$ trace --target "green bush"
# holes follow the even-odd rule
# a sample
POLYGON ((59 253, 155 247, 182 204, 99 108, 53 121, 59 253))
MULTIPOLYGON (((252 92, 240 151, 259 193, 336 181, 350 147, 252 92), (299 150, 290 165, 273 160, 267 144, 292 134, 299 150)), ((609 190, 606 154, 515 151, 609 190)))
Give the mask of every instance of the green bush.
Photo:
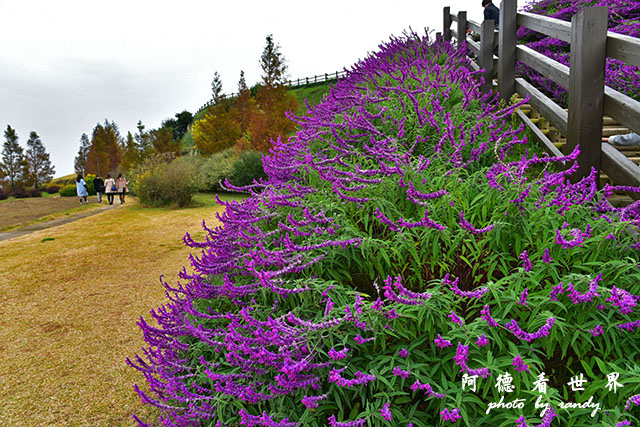
POLYGON ((67 184, 59 190, 59 194, 64 197, 78 196, 77 195, 76 184, 67 184))
POLYGON ((229 180, 234 186, 246 186, 252 184, 254 180, 257 180, 261 178, 268 178, 264 171, 262 160, 262 156, 261 152, 249 151, 241 154, 240 159, 233 163, 232 172, 231 176, 229 180))
POLYGON ((87 174, 85 178, 84 178, 87 188, 88 194, 91 195, 96 195, 95 186, 94 188, 93 180, 97 177, 93 174, 87 174))
POLYGON ((186 157, 168 161, 161 156, 154 156, 146 160, 131 172, 131 189, 138 197, 141 203, 152 206, 165 206, 176 204, 180 207, 187 206, 191 201, 193 194, 197 192, 201 186, 201 180, 195 163, 186 157))

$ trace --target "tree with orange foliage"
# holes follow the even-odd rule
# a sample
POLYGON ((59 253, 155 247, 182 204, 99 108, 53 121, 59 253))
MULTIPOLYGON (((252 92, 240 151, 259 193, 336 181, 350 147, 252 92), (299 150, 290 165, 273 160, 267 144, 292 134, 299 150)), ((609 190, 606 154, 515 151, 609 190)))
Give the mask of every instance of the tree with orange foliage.
POLYGON ((260 64, 263 72, 262 77, 262 84, 259 88, 256 97, 258 112, 252 115, 248 128, 251 138, 252 148, 267 153, 272 146, 271 140, 276 140, 279 136, 286 137, 295 130, 295 124, 286 117, 285 112, 297 109, 297 102, 293 96, 288 94, 285 86, 287 66, 279 45, 274 43, 272 35, 267 35, 266 40, 266 45, 261 56, 260 64))
POLYGON ((84 170, 88 174, 103 175, 118 168, 120 163, 122 154, 120 146, 121 138, 117 125, 113 122, 109 122, 105 119, 104 125, 98 123, 94 128, 92 133, 91 146, 87 155, 87 159, 84 170))

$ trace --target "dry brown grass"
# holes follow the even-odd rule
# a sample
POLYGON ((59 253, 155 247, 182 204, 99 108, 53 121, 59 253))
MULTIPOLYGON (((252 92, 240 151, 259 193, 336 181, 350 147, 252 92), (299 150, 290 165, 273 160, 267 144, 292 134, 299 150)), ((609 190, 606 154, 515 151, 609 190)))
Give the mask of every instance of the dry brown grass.
POLYGON ((96 203, 96 196, 89 196, 90 205, 81 205, 77 197, 63 197, 56 195, 36 198, 14 199, 5 200, 0 203, 0 231, 6 231, 29 223, 35 221, 50 220, 61 216, 70 215, 79 212, 104 206, 96 203))
POLYGON ((150 321, 149 310, 164 303, 164 291, 157 278, 163 273, 166 280, 175 283, 179 269, 188 262, 188 250, 180 240, 187 230, 195 236, 204 236, 199 223, 205 218, 210 226, 215 223, 215 211, 223 208, 161 209, 144 209, 129 202, 122 207, 68 224, 0 243, 0 426, 130 426, 136 424, 130 419, 132 411, 147 418, 152 410, 143 406, 131 387, 135 383, 144 384, 143 376, 125 364, 125 357, 132 356, 144 345, 141 332, 135 324, 141 314, 150 321))

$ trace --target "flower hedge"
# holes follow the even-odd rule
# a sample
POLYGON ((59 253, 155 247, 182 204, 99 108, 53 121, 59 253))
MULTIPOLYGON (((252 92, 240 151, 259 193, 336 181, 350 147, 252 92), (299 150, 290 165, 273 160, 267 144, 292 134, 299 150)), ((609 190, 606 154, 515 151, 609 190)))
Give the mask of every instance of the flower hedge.
POLYGON ((287 142, 280 141, 263 163, 269 179, 239 190, 252 194, 247 200, 226 203, 225 213, 200 243, 185 235, 185 243, 194 249, 190 270, 182 270, 180 284, 165 284, 169 302, 152 312, 156 325, 139 320, 148 346, 129 363, 144 373, 150 392, 136 388, 144 401, 161 409, 158 423, 169 426, 429 426, 452 423, 472 425, 586 425, 637 422, 640 387, 638 295, 640 291, 639 248, 640 203, 615 209, 605 200, 616 188, 596 189, 595 174, 576 183, 569 183, 578 151, 560 159, 541 156, 529 147, 522 127, 510 121, 516 105, 500 105, 495 96, 482 95, 467 58, 448 43, 411 33, 391 40, 352 68, 346 78, 338 82, 323 102, 296 119, 301 129, 287 142), (583 392, 573 392, 568 384, 579 371, 586 374, 583 392), (564 409, 566 401, 598 403, 599 407, 564 409), (608 375, 615 373, 622 387, 607 393, 608 375), (478 381, 475 392, 462 379, 478 381))

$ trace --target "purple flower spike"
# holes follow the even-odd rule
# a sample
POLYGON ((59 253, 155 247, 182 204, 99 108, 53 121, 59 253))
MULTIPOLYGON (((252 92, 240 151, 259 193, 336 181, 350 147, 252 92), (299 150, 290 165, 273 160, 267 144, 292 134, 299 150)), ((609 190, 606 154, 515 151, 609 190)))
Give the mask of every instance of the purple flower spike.
POLYGON ((530 261, 526 250, 525 250, 520 254, 519 258, 523 261, 524 272, 533 270, 532 269, 532 265, 531 261, 530 261))
POLYGON ((441 418, 446 421, 451 421, 452 423, 456 423, 458 419, 459 419, 463 418, 459 415, 459 409, 455 408, 451 411, 449 411, 447 407, 444 410, 440 412, 441 418))
POLYGON ((463 325, 464 323, 463 319, 461 318, 453 312, 452 310, 448 316, 454 324, 463 325))
POLYGON ((382 417, 387 421, 391 421, 392 419, 392 414, 390 410, 390 403, 385 403, 381 409, 380 410, 382 417))
POLYGON ((480 347, 485 347, 488 343, 489 342, 484 333, 477 339, 476 344, 480 347))
POLYGON ((407 358, 409 355, 409 351, 403 348, 398 351, 399 356, 403 358, 407 358))
POLYGON ((519 353, 512 361, 512 365, 513 365, 515 370, 522 371, 530 372, 529 367, 527 364, 525 364, 520 355, 519 353))

